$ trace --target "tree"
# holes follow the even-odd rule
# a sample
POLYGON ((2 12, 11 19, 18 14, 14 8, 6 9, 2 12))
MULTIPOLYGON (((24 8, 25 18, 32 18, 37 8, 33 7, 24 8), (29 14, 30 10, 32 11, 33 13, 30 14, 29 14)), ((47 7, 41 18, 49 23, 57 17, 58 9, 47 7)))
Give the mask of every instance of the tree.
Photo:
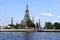
POLYGON ((15 28, 16 29, 18 29, 19 26, 18 23, 16 23, 15 28))
POLYGON ((53 27, 51 22, 47 22, 46 21, 44 29, 45 28, 50 29, 54 28, 53 27))
POLYGON ((39 26, 37 22, 36 24, 36 28, 39 28, 39 26))
POLYGON ((56 28, 54 29, 60 29, 60 23, 56 22, 55 22, 53 26, 56 28))
POLYGON ((31 20, 27 20, 26 22, 26 26, 28 26, 28 28, 35 28, 35 24, 34 23, 33 24, 31 20))
POLYGON ((35 24, 33 23, 32 22, 29 26, 29 27, 34 28, 35 28, 35 24))
POLYGON ((6 26, 5 29, 12 29, 10 27, 6 26))

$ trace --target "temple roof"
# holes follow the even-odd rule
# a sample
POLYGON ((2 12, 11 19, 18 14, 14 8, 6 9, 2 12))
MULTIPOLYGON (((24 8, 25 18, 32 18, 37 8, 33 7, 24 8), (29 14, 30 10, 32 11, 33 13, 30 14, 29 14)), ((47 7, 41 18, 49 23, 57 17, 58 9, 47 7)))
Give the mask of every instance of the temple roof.
POLYGON ((8 26, 15 26, 12 24, 8 24, 8 26))
POLYGON ((28 8, 28 4, 26 4, 26 8, 24 17, 22 21, 21 20, 21 24, 26 25, 26 21, 29 20, 30 20, 29 12, 28 8))

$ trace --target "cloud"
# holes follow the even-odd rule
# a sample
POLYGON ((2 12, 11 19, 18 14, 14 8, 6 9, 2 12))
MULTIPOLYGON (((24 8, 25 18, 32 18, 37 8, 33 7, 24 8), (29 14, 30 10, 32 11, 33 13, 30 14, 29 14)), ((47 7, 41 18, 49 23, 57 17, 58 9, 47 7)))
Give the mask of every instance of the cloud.
POLYGON ((40 13, 41 16, 45 16, 50 17, 55 16, 51 13, 40 13))

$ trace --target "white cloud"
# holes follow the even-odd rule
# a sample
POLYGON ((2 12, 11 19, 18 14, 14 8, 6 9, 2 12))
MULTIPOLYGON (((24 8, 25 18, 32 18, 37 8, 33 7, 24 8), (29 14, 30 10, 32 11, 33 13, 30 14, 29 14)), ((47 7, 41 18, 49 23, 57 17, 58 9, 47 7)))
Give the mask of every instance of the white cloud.
POLYGON ((51 13, 40 13, 41 16, 46 16, 50 17, 55 16, 51 13))

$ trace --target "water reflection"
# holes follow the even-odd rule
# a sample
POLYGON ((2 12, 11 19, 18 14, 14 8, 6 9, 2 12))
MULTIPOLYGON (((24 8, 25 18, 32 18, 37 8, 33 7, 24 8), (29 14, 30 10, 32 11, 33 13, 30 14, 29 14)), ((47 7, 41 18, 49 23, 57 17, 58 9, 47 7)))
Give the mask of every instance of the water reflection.
POLYGON ((0 40, 60 40, 60 32, 0 32, 0 40))
POLYGON ((33 36, 32 34, 34 34, 34 32, 26 32, 25 35, 25 40, 31 40, 33 36))
POLYGON ((60 40, 60 34, 59 36, 60 33, 52 32, 26 32, 25 35, 25 40, 58 40, 56 39, 60 40))

